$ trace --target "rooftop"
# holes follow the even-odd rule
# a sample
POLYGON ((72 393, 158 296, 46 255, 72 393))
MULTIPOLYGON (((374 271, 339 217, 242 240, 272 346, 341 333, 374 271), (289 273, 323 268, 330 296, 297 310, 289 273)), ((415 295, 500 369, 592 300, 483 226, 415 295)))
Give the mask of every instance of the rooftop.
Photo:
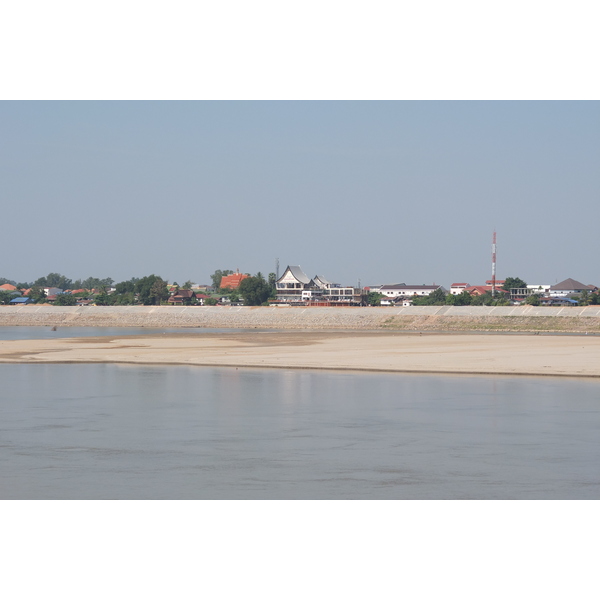
POLYGON ((242 280, 249 276, 238 272, 230 275, 223 276, 220 283, 220 287, 223 288, 237 289, 239 286, 242 280))
POLYGON ((566 290, 590 290, 594 289, 594 286, 589 286, 573 279, 569 278, 551 287, 550 289, 555 291, 566 290))

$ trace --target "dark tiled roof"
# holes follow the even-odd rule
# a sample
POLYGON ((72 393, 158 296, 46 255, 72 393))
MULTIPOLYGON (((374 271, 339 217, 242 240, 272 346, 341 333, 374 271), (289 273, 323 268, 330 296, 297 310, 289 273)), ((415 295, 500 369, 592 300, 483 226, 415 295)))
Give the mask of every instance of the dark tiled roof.
POLYGON ((192 298, 195 294, 192 290, 182 289, 180 289, 174 296, 174 297, 183 298, 192 298))
POLYGON ((549 289, 557 291, 564 290, 580 290, 593 289, 593 286, 589 286, 575 280, 571 278, 569 278, 555 285, 549 289))

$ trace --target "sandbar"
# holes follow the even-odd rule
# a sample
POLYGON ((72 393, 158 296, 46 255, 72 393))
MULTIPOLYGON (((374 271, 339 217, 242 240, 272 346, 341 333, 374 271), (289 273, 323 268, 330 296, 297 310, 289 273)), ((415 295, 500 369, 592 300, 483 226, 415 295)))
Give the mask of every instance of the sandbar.
POLYGON ((538 375, 589 377, 600 377, 600 337, 580 335, 415 334, 395 332, 317 331, 245 331, 241 332, 149 335, 0 341, 0 362, 35 364, 62 363, 95 363, 208 366, 215 367, 248 367, 302 369, 319 369, 416 373, 465 374, 538 375))

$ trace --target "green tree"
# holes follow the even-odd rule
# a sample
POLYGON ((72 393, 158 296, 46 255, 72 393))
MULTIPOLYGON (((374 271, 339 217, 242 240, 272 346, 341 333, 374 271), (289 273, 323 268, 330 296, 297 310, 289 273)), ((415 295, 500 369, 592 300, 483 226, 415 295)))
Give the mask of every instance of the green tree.
POLYGON ((53 304, 59 306, 71 306, 76 305, 77 299, 76 297, 69 294, 61 293, 63 294, 58 294, 53 304))
POLYGON ((573 299, 577 300, 579 306, 586 306, 590 304, 591 296, 590 292, 587 290, 582 290, 582 292, 577 296, 573 299))
POLYGON ((508 293, 512 289, 521 289, 527 287, 527 283, 523 280, 517 277, 507 277, 501 289, 505 289, 508 293))
POLYGON ((457 305, 471 305, 472 303, 472 297, 470 293, 465 290, 464 289, 461 293, 456 296, 457 300, 457 305))
POLYGON ((170 296, 166 281, 162 280, 161 278, 157 278, 153 284, 150 290, 150 294, 153 299, 155 304, 159 304, 170 296))
POLYGON ((96 295, 94 299, 95 304, 99 306, 105 306, 112 305, 116 299, 111 296, 104 291, 96 295))
POLYGON ((75 287, 74 289, 78 289, 80 287, 90 290, 95 289, 103 289, 111 286, 115 281, 111 278, 106 278, 102 279, 93 277, 89 277, 81 282, 80 286, 75 287))
POLYGON ((272 289, 263 277, 255 276, 253 277, 248 277, 242 280, 239 287, 239 291, 244 299, 244 304, 251 306, 263 305, 268 299, 271 294, 272 289))
POLYGON ((472 296, 471 305, 501 306, 505 306, 511 304, 507 296, 504 292, 497 292, 495 296, 492 295, 491 291, 486 291, 485 293, 479 296, 472 296))
POLYGON ((209 306, 213 306, 217 304, 218 302, 218 300, 217 299, 213 297, 210 297, 205 299, 205 304, 209 306))
POLYGON ((441 305, 445 304, 446 299, 446 295, 442 289, 438 288, 426 297, 428 300, 428 304, 433 305, 441 305))
POLYGON ((65 290, 71 288, 72 280, 58 273, 49 273, 46 277, 42 277, 35 281, 34 285, 42 287, 54 287, 59 288, 65 290))
POLYGON ((494 302, 494 298, 489 290, 483 294, 478 296, 472 296, 472 305, 478 306, 485 305, 490 305, 494 302))
POLYGON ((446 304, 457 306, 472 305, 472 297, 465 289, 459 294, 455 295, 450 293, 446 295, 446 304))
POLYGON ((16 296, 12 293, 10 291, 4 290, 0 290, 0 304, 4 304, 5 305, 9 304, 11 300, 13 300, 16 296))
POLYGON ((187 290, 191 290, 193 285, 191 281, 189 280, 183 284, 183 289, 187 290))
POLYGON ((160 277, 153 274, 138 280, 135 285, 135 290, 138 295, 140 302, 145 305, 160 304, 161 300, 168 298, 169 294, 167 287, 167 283, 160 277))
POLYGON ((130 280, 118 283, 115 288, 117 294, 135 293, 137 279, 130 280))
POLYGON ((34 285, 30 290, 28 296, 35 302, 43 302, 46 297, 45 289, 44 291, 43 287, 34 285))
POLYGON ((529 296, 525 299, 525 304, 535 306, 539 306, 540 304, 540 296, 537 294, 533 294, 529 296))
POLYGON ((382 294, 378 292, 369 292, 367 295, 367 304, 371 306, 380 306, 381 300, 383 298, 383 294, 382 294))
POLYGON ((115 293, 106 296, 110 299, 111 304, 118 305, 135 305, 135 294, 132 292, 127 292, 119 294, 115 292, 115 293))
POLYGON ((276 290, 276 285, 277 277, 276 273, 272 273, 274 272, 270 273, 269 272, 268 279, 269 286, 273 288, 273 290, 276 290))

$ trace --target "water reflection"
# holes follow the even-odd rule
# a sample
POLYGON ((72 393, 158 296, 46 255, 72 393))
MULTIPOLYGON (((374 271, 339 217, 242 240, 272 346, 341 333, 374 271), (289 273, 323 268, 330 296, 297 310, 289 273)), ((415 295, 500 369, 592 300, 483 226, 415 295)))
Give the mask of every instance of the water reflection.
POLYGON ((98 365, 0 365, 0 498, 550 498, 600 498, 600 406, 598 381, 570 379, 404 375, 248 369, 98 365))

